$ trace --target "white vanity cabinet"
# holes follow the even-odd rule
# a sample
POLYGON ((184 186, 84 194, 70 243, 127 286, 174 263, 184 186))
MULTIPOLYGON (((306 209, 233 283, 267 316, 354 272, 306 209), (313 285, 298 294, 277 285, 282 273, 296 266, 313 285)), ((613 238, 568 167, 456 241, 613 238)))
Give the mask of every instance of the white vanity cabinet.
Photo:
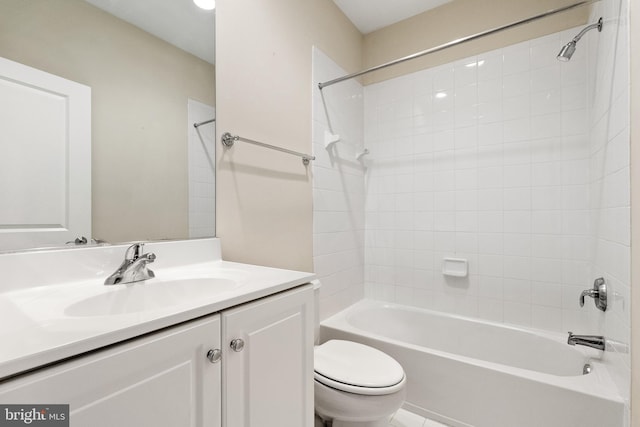
POLYGON ((223 362, 223 427, 311 427, 313 422, 313 293, 311 284, 301 288, 247 304, 222 312, 223 362))
POLYGON ((0 404, 70 404, 71 415, 70 424, 75 427, 201 427, 311 427, 313 419, 313 310, 311 285, 307 285, 251 302, 156 332, 11 379, 0 384, 0 404), (208 351, 220 348, 222 357, 216 361, 208 360, 208 351), (241 349, 238 339, 245 343, 241 349))
POLYGON ((38 370, 0 385, 0 402, 22 404, 70 404, 71 417, 70 424, 75 427, 151 426, 220 426, 221 400, 220 384, 221 380, 221 363, 211 364, 205 356, 209 348, 220 348, 220 315, 214 315, 139 338, 84 356, 79 357, 52 367, 38 370))

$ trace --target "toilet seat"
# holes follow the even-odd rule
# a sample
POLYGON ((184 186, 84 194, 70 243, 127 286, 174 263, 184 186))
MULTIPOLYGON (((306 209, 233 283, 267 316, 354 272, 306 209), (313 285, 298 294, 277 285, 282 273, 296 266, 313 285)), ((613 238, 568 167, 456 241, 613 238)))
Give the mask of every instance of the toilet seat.
POLYGON ((335 340, 330 340, 314 349, 314 374, 315 380, 327 386, 338 390, 361 395, 381 395, 390 394, 402 389, 406 381, 403 369, 398 362, 386 354, 374 348, 361 344, 349 341, 335 340))

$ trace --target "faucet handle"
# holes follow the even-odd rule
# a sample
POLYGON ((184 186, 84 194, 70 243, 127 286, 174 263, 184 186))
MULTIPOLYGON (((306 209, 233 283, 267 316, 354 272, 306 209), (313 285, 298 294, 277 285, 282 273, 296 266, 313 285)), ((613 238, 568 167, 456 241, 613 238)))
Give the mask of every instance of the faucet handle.
POLYGON ((583 290, 579 298, 580 306, 583 307, 584 305, 584 300, 585 296, 593 298, 597 308, 602 311, 606 311, 607 305, 607 287, 604 278, 600 277, 602 278, 597 278, 594 282, 592 289, 583 290))
POLYGON ((583 307, 584 305, 585 300, 585 296, 588 296, 592 298, 598 298, 599 294, 600 293, 596 290, 593 289, 583 290, 580 296, 579 303, 580 301, 580 307, 583 307))
POLYGON ((134 261, 140 257, 143 253, 144 249, 144 243, 134 243, 126 250, 125 255, 125 260, 130 261, 134 261))

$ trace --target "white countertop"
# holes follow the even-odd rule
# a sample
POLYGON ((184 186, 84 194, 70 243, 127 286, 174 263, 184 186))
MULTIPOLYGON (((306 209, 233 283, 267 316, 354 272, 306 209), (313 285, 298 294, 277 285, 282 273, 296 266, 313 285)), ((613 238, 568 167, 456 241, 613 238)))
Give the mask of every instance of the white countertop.
MULTIPOLYGON (((157 330, 308 283, 315 278, 314 274, 223 261, 214 257, 204 263, 202 257, 195 257, 198 262, 178 265, 149 264, 157 278, 131 284, 106 286, 103 283, 106 276, 102 270, 97 274, 86 267, 88 277, 77 276, 74 280, 43 284, 34 279, 35 286, 6 286, 9 290, 0 293, 0 379, 157 330), (163 283, 173 279, 193 279, 198 291, 190 295, 188 287, 175 292, 169 287, 175 282, 163 283), (138 306, 144 305, 144 309, 121 309, 134 299, 138 306)), ((157 254, 160 261, 165 246, 159 248, 150 243, 146 249, 157 254)), ((104 249, 122 255, 126 246, 104 249)), ((19 269, 25 262, 21 257, 17 263, 11 263, 19 269)), ((198 245, 206 244, 217 239, 200 240, 198 245)), ((0 268, 4 261, 0 255, 0 268)), ((77 257, 78 250, 72 255, 77 257)), ((59 251, 54 256, 61 256, 59 251)))

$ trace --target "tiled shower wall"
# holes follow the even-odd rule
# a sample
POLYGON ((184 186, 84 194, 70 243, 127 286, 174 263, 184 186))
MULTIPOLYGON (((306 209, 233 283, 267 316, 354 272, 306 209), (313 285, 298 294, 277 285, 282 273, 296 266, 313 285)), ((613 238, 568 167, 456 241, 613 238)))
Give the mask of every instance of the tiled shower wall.
POLYGON ((622 395, 627 401, 627 416, 631 373, 629 352, 630 332, 630 168, 629 64, 628 0, 606 0, 596 5, 589 21, 596 22, 601 15, 604 21, 603 30, 598 36, 590 39, 587 67, 589 71, 590 103, 589 127, 590 141, 590 177, 593 248, 592 277, 605 277, 611 294, 610 303, 606 313, 591 311, 589 332, 604 335, 608 340, 609 347, 604 356, 610 367, 615 382, 622 395))
POLYGON ((365 284, 366 296, 475 317, 555 331, 581 330, 592 307, 580 309, 577 296, 591 284, 590 262, 590 149, 588 131, 586 44, 577 50, 571 62, 563 63, 555 60, 560 47, 572 39, 579 29, 573 29, 365 87, 365 144, 371 151, 371 163, 367 171, 365 284), (445 256, 468 259, 469 275, 464 278, 443 276, 442 263, 445 256))
POLYGON ((323 319, 345 308, 363 297, 364 293, 364 166, 356 157, 363 149, 363 87, 355 80, 326 88, 321 93, 316 84, 346 74, 339 66, 318 49, 313 48, 313 152, 316 157, 312 167, 313 179, 313 211, 314 223, 313 238, 314 270, 323 285, 320 291, 320 318, 323 319), (327 148, 325 144, 325 133, 339 135, 339 141, 327 148))
MULTIPOLYGON (((314 85, 314 193, 314 259, 316 272, 324 283, 321 319, 357 300, 362 291, 362 277, 358 272, 363 262, 366 297, 565 333, 569 331, 607 336, 610 350, 604 355, 622 397, 629 399, 630 274, 629 87, 628 0, 605 0, 595 7, 589 22, 605 17, 603 32, 591 31, 580 43, 572 60, 563 64, 555 59, 560 47, 572 39, 581 27, 365 87, 364 92, 364 144, 372 153, 354 162, 354 155, 362 150, 362 88, 353 81, 325 88, 325 102, 314 85), (603 314, 590 301, 580 309, 577 296, 602 275, 610 286, 610 309, 603 314), (467 278, 444 277, 441 270, 443 257, 467 258, 470 272, 467 278), (330 130, 345 136, 332 150, 324 148, 324 131, 330 130)), ((322 53, 314 49, 314 84, 346 73, 322 53)))

